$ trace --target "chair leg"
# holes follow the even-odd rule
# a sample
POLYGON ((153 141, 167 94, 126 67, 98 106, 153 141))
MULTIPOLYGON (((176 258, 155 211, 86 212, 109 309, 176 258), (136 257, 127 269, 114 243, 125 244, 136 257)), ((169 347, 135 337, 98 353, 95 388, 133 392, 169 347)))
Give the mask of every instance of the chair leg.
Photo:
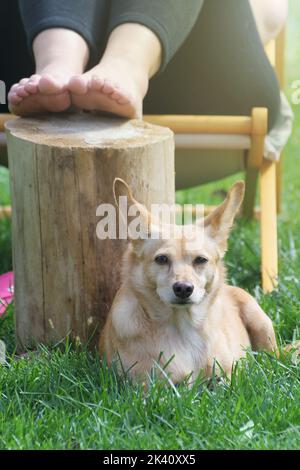
POLYGON ((254 214, 255 203, 257 184, 259 171, 255 168, 247 168, 246 172, 245 185, 246 183, 245 190, 245 194, 243 206, 243 216, 248 219, 253 218, 254 214))
POLYGON ((283 164, 284 154, 282 153, 279 160, 276 165, 276 199, 277 211, 278 215, 281 211, 281 209, 282 203, 281 205, 282 199, 282 182, 283 164))
POLYGON ((276 162, 264 160, 260 173, 260 195, 261 217, 261 230, 262 274, 262 283, 264 293, 270 292, 277 286, 278 266, 277 228, 276 194, 276 162))
POLYGON ((264 146, 265 137, 267 133, 268 111, 266 108, 252 108, 252 124, 251 147, 246 154, 246 189, 243 210, 245 217, 249 218, 253 217, 254 213, 255 199, 258 175, 258 174, 263 162, 264 146))

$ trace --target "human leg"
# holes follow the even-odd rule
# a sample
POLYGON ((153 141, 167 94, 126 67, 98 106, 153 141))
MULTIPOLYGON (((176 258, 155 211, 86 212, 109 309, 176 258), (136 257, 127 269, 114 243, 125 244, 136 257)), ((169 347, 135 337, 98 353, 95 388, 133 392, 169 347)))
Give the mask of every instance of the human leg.
POLYGON ((121 2, 115 0, 111 1, 110 19, 108 25, 108 37, 106 49, 99 63, 92 69, 80 76, 73 77, 68 84, 72 95, 73 104, 84 109, 106 111, 126 117, 141 116, 143 99, 147 91, 149 79, 158 72, 162 70, 184 41, 192 28, 203 5, 203 0, 191 0, 183 5, 182 0, 150 0, 125 0, 121 2))
POLYGON ((286 23, 288 11, 288 0, 249 0, 256 23, 258 31, 262 40, 263 44, 266 44, 277 36, 286 23))
POLYGON ((205 2, 197 21, 189 36, 181 48, 169 63, 164 72, 151 80, 148 93, 144 101, 144 112, 148 114, 185 114, 232 115, 250 115, 253 107, 267 107, 269 111, 269 129, 273 126, 278 116, 280 99, 279 88, 275 73, 265 53, 248 0, 225 0, 221 2, 217 0, 210 0, 205 2))
POLYGON ((68 108, 71 103, 70 95, 66 88, 69 78, 75 74, 82 73, 88 63, 95 63, 98 58, 98 51, 101 40, 105 33, 108 10, 108 4, 106 0, 101 1, 93 0, 80 0, 61 2, 57 0, 19 0, 21 14, 28 41, 28 45, 33 54, 36 65, 36 73, 29 78, 24 78, 13 86, 9 94, 10 110, 16 114, 25 115, 39 113, 46 111, 62 111, 68 108), (95 20, 96 5, 99 18, 95 20))

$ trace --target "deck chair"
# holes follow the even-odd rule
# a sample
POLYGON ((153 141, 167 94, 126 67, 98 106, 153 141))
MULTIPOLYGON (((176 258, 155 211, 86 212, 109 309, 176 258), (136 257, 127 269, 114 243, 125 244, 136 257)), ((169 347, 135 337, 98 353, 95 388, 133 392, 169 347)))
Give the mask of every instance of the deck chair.
MULTIPOLYGON (((145 120, 155 124, 169 127, 175 134, 175 173, 176 189, 183 189, 219 179, 241 171, 245 171, 246 190, 243 211, 244 216, 250 218, 256 213, 260 219, 261 229, 261 261, 262 285, 264 292, 271 292, 277 284, 278 270, 277 225, 277 213, 280 209, 281 203, 281 185, 282 159, 277 162, 264 158, 265 142, 268 116, 266 108, 254 108, 250 116, 197 116, 175 115, 144 115, 145 120), (255 203, 257 184, 260 180, 260 207, 255 212, 255 203)), ((266 46, 266 52, 271 63, 275 67, 281 88, 284 84, 284 29, 277 38, 266 46)))

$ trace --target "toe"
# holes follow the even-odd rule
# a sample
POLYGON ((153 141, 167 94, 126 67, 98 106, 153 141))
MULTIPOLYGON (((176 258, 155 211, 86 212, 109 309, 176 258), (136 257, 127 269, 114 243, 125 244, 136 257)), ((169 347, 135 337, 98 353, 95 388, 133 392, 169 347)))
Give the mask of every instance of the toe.
POLYGON ((117 100, 118 104, 125 105, 129 103, 129 102, 128 98, 127 98, 123 96, 121 97, 117 100))
POLYGON ((107 81, 105 81, 102 88, 102 92, 105 94, 110 94, 115 92, 116 90, 116 86, 114 86, 111 82, 107 81))
POLYGON ((125 91, 119 88, 119 89, 115 91, 116 92, 109 96, 119 102, 117 103, 123 105, 130 104, 131 100, 129 96, 130 95, 127 95, 125 91))
POLYGON ((90 89, 94 91, 101 91, 102 88, 104 84, 104 80, 97 76, 92 76, 88 83, 89 90, 90 89))
POLYGON ((67 110, 70 106, 70 96, 68 92, 63 92, 56 95, 46 95, 40 94, 34 95, 30 97, 22 102, 17 101, 13 93, 10 102, 10 108, 12 112, 18 115, 23 116, 31 116, 42 113, 47 112, 61 112, 67 110))
POLYGON ((12 85, 10 89, 10 90, 9 94, 11 92, 15 92, 16 90, 19 86, 19 85, 20 84, 16 83, 12 85))
POLYGON ((68 87, 69 91, 76 94, 83 94, 87 93, 88 89, 88 80, 82 75, 76 75, 78 76, 74 76, 69 80, 68 87))
POLYGON ((37 82, 41 79, 41 75, 37 74, 33 74, 33 76, 32 74, 29 80, 31 82, 37 82))
POLYGON ((41 76, 37 74, 35 74, 31 76, 29 80, 24 86, 25 90, 30 94, 36 94, 39 90, 39 82, 41 78, 41 76))
POLYGON ((52 75, 48 74, 41 77, 38 84, 38 89, 40 93, 48 95, 49 94, 55 94, 62 90, 62 86, 52 75))
POLYGON ((24 85, 19 85, 18 88, 16 88, 15 92, 19 97, 24 98, 28 96, 30 94, 25 90, 24 85))
POLYGON ((65 91, 55 96, 47 97, 45 97, 45 101, 43 104, 46 110, 53 112, 61 112, 66 110, 70 107, 71 103, 70 96, 69 92, 65 91))
POLYGON ((49 95, 53 94, 57 94, 64 91, 64 87, 65 83, 62 79, 53 76, 49 74, 46 74, 41 77, 38 84, 38 90, 43 94, 49 94, 49 95))
POLYGON ((26 91, 30 94, 34 94, 38 92, 39 91, 38 82, 30 81, 24 86, 24 87, 26 91))
POLYGON ((119 91, 117 91, 113 92, 110 96, 110 98, 115 99, 113 100, 117 101, 122 98, 122 96, 119 91))
POLYGON ((22 100, 22 98, 17 95, 18 94, 12 93, 8 95, 9 104, 10 103, 14 105, 18 105, 22 100))
POLYGON ((19 84, 24 86, 29 80, 29 78, 24 78, 20 80, 19 83, 19 84))

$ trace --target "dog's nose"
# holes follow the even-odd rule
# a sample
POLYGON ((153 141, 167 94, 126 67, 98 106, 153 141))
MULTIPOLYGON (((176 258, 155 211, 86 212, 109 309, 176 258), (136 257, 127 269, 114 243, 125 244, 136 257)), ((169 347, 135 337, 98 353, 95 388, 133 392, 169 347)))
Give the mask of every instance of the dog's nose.
POLYGON ((176 296, 177 297, 183 299, 190 297, 193 292, 194 288, 194 286, 192 283, 185 281, 180 281, 173 284, 173 290, 176 296))

